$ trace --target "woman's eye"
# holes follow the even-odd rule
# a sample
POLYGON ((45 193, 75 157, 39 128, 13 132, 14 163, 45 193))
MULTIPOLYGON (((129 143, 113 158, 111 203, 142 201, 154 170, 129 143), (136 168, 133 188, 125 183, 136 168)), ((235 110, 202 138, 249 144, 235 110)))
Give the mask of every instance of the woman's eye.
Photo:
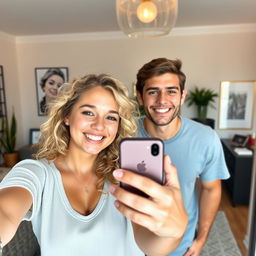
POLYGON ((83 111, 82 114, 90 116, 93 116, 93 113, 90 111, 83 111))
POLYGON ((108 116, 107 119, 113 121, 117 121, 117 118, 113 116, 108 116))

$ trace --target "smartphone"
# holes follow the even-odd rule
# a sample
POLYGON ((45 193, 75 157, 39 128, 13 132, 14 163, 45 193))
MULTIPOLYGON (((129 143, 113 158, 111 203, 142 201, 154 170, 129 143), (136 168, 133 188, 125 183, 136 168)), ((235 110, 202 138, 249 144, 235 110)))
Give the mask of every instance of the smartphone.
MULTIPOLYGON (((163 159, 164 145, 161 139, 154 138, 124 138, 120 143, 120 166, 122 169, 126 169, 149 178, 153 180, 162 185, 165 183, 165 177, 163 169, 163 159)), ((145 193, 129 185, 124 183, 120 183, 121 187, 133 193, 146 197, 148 197, 145 193)))

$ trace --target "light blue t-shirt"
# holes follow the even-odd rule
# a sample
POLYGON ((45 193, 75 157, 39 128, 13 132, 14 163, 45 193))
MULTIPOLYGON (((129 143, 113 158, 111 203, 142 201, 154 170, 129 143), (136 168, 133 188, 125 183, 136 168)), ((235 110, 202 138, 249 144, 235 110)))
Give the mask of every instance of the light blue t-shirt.
MULTIPOLYGON (((115 198, 107 192, 103 193, 96 207, 91 214, 87 216, 81 215, 73 209, 69 202, 65 192, 60 173, 56 168, 54 164, 45 160, 24 160, 17 164, 6 176, 0 185, 0 188, 17 186, 26 188, 32 194, 33 200, 33 211, 28 213, 25 219, 31 220, 33 229, 41 248, 41 256, 111 256, 115 255, 122 256, 145 256, 138 247, 134 238, 131 222, 127 219, 115 208, 114 203, 115 198)), ((109 191, 107 182, 104 187, 104 191, 109 191)))
MULTIPOLYGON (((197 177, 203 181, 208 182, 221 179, 229 179, 229 174, 225 162, 222 146, 219 138, 215 131, 209 127, 186 118, 181 118, 181 127, 177 134, 172 138, 168 140, 164 140, 165 154, 169 155, 173 164, 177 167, 179 179, 185 207, 189 218, 188 226, 182 241, 177 249, 169 255, 174 256, 182 256, 191 245, 194 239, 196 226, 198 221, 198 200, 195 188, 195 184, 197 177)), ((144 129, 143 120, 142 118, 139 122, 139 126, 138 137, 150 137, 144 129)))

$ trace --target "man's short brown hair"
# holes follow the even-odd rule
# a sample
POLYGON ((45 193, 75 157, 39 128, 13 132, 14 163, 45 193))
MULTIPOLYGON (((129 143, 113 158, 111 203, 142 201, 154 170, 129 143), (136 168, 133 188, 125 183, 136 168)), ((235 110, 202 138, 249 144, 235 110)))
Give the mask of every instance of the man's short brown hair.
POLYGON ((137 76, 136 90, 142 95, 144 86, 146 81, 151 78, 153 77, 162 75, 166 73, 176 74, 178 76, 181 93, 182 93, 185 86, 186 77, 184 73, 181 70, 182 62, 178 59, 174 60, 170 60, 166 58, 156 58, 158 59, 154 59, 147 63, 142 66, 142 68, 138 71, 137 76))

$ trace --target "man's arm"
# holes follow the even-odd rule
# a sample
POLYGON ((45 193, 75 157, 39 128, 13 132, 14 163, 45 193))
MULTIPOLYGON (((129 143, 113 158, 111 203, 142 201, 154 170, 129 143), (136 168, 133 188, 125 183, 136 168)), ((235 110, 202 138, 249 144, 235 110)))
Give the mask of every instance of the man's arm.
POLYGON ((201 181, 200 187, 199 216, 198 229, 197 236, 190 248, 184 256, 199 256, 202 249, 207 240, 208 235, 212 224, 214 220, 218 210, 221 198, 221 180, 216 180, 211 182, 205 182, 201 181))

